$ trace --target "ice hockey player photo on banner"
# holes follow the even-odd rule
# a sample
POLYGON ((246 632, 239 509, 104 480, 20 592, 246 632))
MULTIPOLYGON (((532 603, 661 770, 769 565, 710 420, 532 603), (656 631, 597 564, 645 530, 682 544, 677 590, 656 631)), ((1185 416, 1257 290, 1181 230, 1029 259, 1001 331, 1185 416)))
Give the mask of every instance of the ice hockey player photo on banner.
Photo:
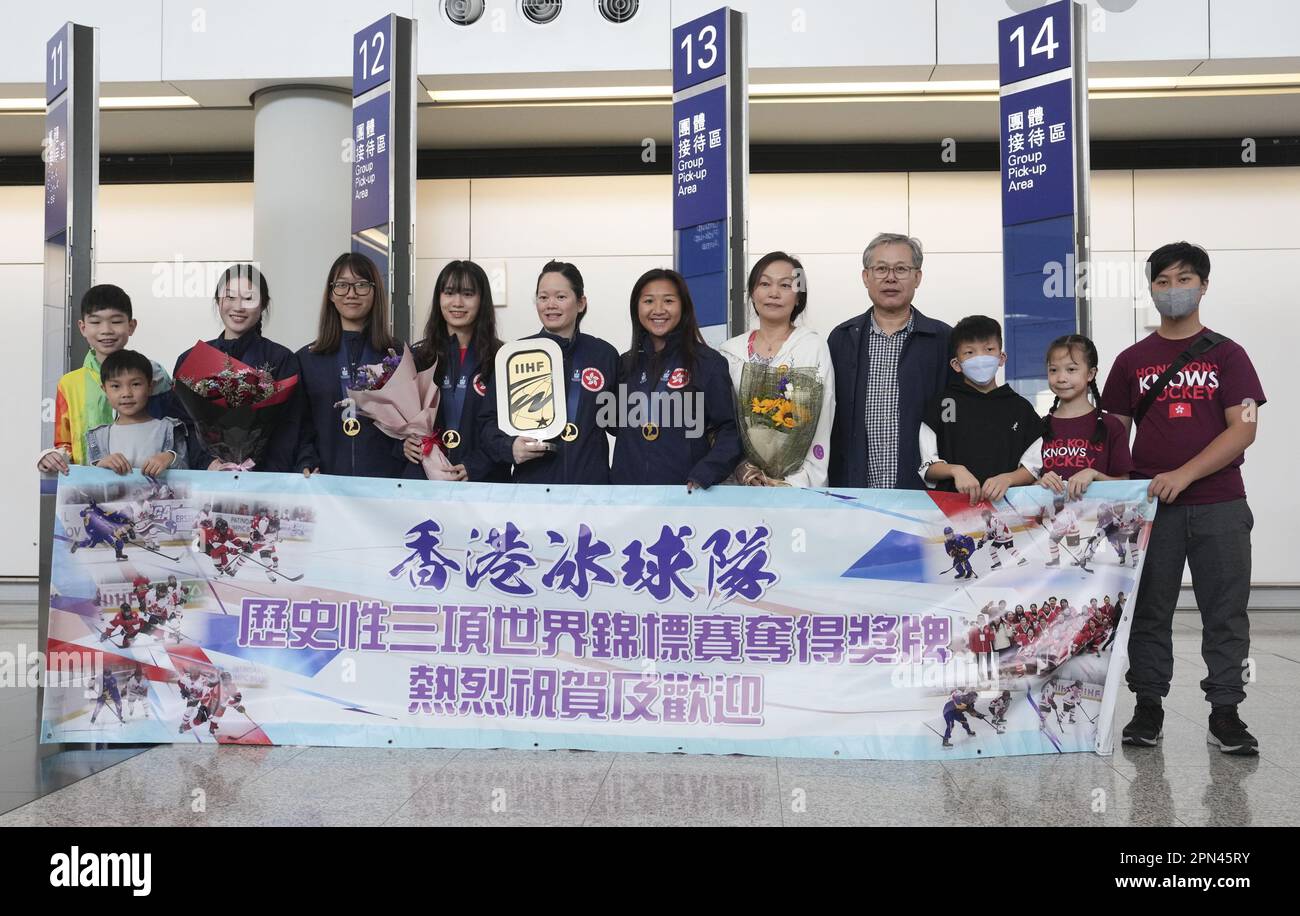
POLYGON ((344 746, 557 748, 821 757, 932 759, 1110 750, 1115 690, 1122 688, 1127 624, 1154 508, 1141 481, 1094 483, 1080 501, 1067 501, 1040 487, 1012 489, 1004 501, 976 505, 956 494, 882 490, 710 489, 521 486, 264 474, 168 473, 166 484, 75 466, 58 490, 49 648, 53 686, 46 693, 41 738, 47 742, 148 743, 178 742, 344 746))

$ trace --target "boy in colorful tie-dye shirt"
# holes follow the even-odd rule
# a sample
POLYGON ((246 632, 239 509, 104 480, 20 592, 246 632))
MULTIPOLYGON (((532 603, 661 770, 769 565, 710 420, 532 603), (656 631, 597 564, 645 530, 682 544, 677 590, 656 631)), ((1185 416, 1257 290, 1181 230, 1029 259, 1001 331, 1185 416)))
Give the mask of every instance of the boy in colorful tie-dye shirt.
MULTIPOLYGON (((55 408, 54 447, 41 453, 36 466, 44 473, 67 473, 70 464, 86 464, 86 434, 89 429, 114 422, 113 412, 104 394, 100 377, 100 365, 107 356, 124 348, 137 327, 130 298, 122 288, 109 284, 92 286, 83 297, 78 327, 90 348, 81 367, 63 375, 58 384, 55 408)), ((151 360, 153 376, 148 412, 157 419, 162 417, 172 382, 166 371, 155 361, 151 360)))

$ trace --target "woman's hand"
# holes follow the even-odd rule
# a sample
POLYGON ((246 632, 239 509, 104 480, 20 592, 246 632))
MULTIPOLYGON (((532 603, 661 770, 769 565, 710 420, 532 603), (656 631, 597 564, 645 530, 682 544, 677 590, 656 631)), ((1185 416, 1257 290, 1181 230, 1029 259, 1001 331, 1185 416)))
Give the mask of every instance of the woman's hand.
POLYGON ((423 437, 417 436, 413 436, 405 439, 403 443, 403 452, 408 461, 412 463, 420 463, 424 457, 423 446, 423 437))
POLYGON ((515 465, 519 465, 539 457, 548 451, 547 446, 541 441, 520 436, 515 438, 512 447, 512 453, 515 465))

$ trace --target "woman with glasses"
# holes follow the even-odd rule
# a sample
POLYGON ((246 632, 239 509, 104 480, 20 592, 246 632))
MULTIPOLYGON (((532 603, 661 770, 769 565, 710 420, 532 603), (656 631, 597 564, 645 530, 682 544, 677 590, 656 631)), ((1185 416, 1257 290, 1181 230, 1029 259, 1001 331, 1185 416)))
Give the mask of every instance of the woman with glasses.
POLYGON ((348 476, 401 477, 408 463, 403 453, 403 441, 382 434, 369 419, 335 405, 347 398, 346 389, 355 388, 361 367, 381 363, 390 349, 400 354, 405 344, 391 336, 386 288, 375 264, 366 255, 350 252, 340 255, 329 268, 322 300, 316 340, 297 352, 301 370, 301 430, 295 467, 308 476, 317 472, 348 476))
POLYGON ((631 348, 621 357, 620 382, 627 392, 627 414, 617 431, 610 482, 617 485, 685 485, 689 491, 713 486, 731 475, 742 455, 735 417, 735 408, 726 359, 703 342, 686 280, 674 270, 660 268, 648 271, 635 282, 630 298, 631 348))
MULTIPOLYGON (((224 332, 206 344, 255 369, 268 368, 277 382, 299 374, 299 363, 295 354, 286 347, 263 336, 263 325, 272 302, 267 280, 258 268, 250 264, 233 264, 225 270, 214 291, 214 301, 224 332)), ((256 461, 252 471, 292 472, 299 435, 298 411, 292 405, 282 410, 266 450, 256 461)), ((188 439, 187 451, 189 466, 195 469, 218 470, 223 464, 207 450, 199 436, 196 424, 179 400, 173 397, 174 405, 167 414, 185 419, 188 439)), ((177 377, 192 348, 182 353, 176 362, 173 378, 177 377)))
POLYGON ((588 307, 583 278, 575 264, 552 260, 543 267, 535 289, 535 306, 543 328, 531 338, 545 338, 555 342, 563 353, 567 422, 559 438, 544 442, 529 437, 508 435, 498 427, 495 380, 489 385, 481 429, 484 450, 492 460, 513 465, 513 481, 521 483, 563 484, 609 484, 609 445, 606 430, 596 423, 603 395, 615 396, 618 371, 618 355, 613 345, 579 330, 588 307))
POLYGON ((828 348, 821 336, 795 323, 807 306, 808 292, 805 270, 797 258, 778 250, 762 257, 749 272, 747 290, 759 327, 725 341, 719 349, 727 359, 737 399, 737 421, 746 457, 735 471, 735 480, 744 485, 826 487, 831 427, 835 408, 833 369, 828 348))
MULTIPOLYGON (((491 379, 496 353, 502 342, 496 336, 493 298, 487 275, 481 266, 471 260, 453 260, 443 267, 435 281, 433 301, 423 340, 411 348, 418 372, 436 364, 434 376, 440 387, 437 426, 441 433, 441 444, 457 480, 504 482, 509 480, 509 463, 494 462, 479 445, 480 416, 487 405, 488 383, 491 379)), ((409 463, 405 476, 420 479, 426 478, 421 463, 425 441, 418 437, 406 440, 405 453, 409 463)))

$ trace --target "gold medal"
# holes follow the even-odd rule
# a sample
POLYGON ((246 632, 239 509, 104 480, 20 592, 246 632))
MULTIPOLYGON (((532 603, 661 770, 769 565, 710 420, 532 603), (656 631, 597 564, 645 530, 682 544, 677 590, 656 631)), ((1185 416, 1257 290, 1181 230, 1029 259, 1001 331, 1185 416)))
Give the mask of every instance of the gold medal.
POLYGON ((461 436, 457 430, 451 429, 444 431, 442 439, 444 446, 448 449, 455 449, 461 444, 461 436))
POLYGON ((655 424, 649 423, 642 426, 642 434, 644 439, 648 441, 655 441, 659 436, 659 427, 655 424))
POLYGON ((354 437, 358 435, 361 427, 359 420, 354 417, 349 417, 343 420, 343 430, 346 435, 350 437, 354 437))
POLYGON ((578 438, 579 430, 576 424, 569 422, 566 425, 560 437, 566 442, 573 442, 578 438))

